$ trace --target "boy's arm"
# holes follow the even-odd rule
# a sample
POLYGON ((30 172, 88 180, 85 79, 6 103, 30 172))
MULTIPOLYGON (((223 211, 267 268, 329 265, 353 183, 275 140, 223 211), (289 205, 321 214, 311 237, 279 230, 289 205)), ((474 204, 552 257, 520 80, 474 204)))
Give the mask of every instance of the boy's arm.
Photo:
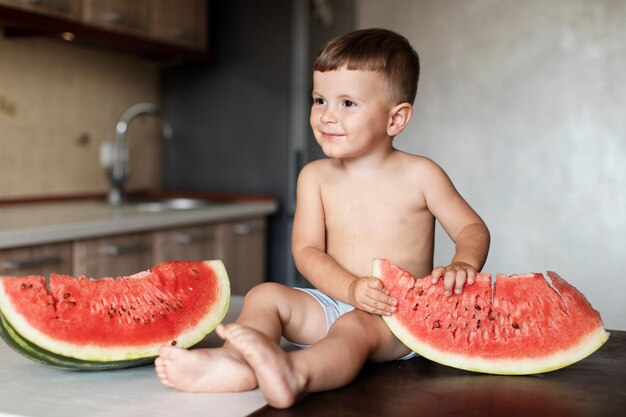
POLYGON ((326 253, 326 239, 325 218, 319 183, 315 173, 315 167, 310 164, 303 168, 298 178, 296 211, 293 225, 292 244, 292 251, 297 268, 314 286, 330 296, 373 314, 389 315, 395 312, 396 301, 385 293, 381 281, 372 277, 361 278, 351 273, 339 265, 331 256, 326 253))
POLYGON ((455 254, 449 266, 441 266, 434 268, 431 275, 435 284, 442 276, 444 280, 444 294, 451 295, 453 291, 460 295, 465 284, 473 284, 477 273, 483 266, 487 258, 490 242, 490 234, 484 222, 462 197, 457 191, 447 175, 442 169, 431 161, 427 173, 425 196, 428 208, 441 224, 455 244, 455 254))

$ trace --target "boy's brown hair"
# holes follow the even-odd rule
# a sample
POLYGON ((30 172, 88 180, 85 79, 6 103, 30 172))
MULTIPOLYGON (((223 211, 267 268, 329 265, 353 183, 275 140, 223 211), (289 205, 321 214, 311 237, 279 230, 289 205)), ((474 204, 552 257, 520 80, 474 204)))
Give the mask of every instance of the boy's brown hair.
POLYGON ((360 70, 381 72, 388 80, 394 105, 406 102, 413 104, 416 96, 420 68, 419 57, 406 38, 390 30, 374 28, 359 30, 331 39, 322 48, 315 59, 313 70, 323 72, 337 70, 345 66, 349 70, 360 70))

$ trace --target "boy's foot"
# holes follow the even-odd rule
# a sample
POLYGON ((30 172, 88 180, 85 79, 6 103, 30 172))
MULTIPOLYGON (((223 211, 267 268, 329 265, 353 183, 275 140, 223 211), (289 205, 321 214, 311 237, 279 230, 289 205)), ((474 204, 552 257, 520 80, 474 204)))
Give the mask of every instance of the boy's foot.
MULTIPOLYGON (((237 351, 230 348, 220 348, 189 350, 168 346, 162 346, 159 351, 159 356, 155 361, 155 368, 158 376, 163 384, 181 391, 190 392, 237 392, 251 390, 257 387, 256 378, 254 372, 237 351)), ((218 334, 222 336, 222 328, 218 329, 218 334)))
POLYGON ((239 352, 253 369, 260 388, 270 405, 277 408, 286 408, 292 405, 303 391, 306 383, 303 376, 297 373, 288 355, 275 343, 261 333, 251 328, 236 324, 230 324, 224 327, 224 336, 231 346, 239 352))

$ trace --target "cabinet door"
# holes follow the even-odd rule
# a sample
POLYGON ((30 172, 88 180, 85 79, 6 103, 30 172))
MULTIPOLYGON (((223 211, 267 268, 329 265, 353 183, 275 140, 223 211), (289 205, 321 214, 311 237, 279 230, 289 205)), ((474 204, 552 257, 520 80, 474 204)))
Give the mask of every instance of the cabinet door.
POLYGON ((244 295, 253 287, 265 281, 266 250, 265 237, 266 226, 265 217, 243 221, 225 223, 221 225, 222 241, 220 256, 226 267, 230 280, 232 294, 244 295))
POLYGON ((1 0, 0 4, 11 6, 33 12, 41 14, 73 20, 80 20, 81 16, 81 8, 82 0, 1 0))
POLYGON ((204 49, 206 45, 206 29, 207 19, 206 19, 207 7, 206 0, 154 0, 150 3, 149 12, 149 37, 165 42, 198 49, 204 49))
POLYGON ((113 30, 138 35, 145 35, 147 32, 147 0, 84 0, 83 7, 83 20, 86 24, 102 27, 106 29, 113 30))
POLYGON ((28 275, 41 275, 48 277, 51 272, 67 275, 72 275, 72 243, 62 243, 4 250, 0 251, 0 275, 11 275, 15 276, 28 275))
POLYGON ((199 226, 189 227, 155 232, 155 246, 154 250, 155 256, 155 263, 170 260, 212 260, 218 257, 217 247, 218 241, 217 230, 217 226, 213 225, 203 225, 199 226))
POLYGON ((148 233, 101 238, 81 241, 76 242, 74 248, 74 265, 75 275, 84 275, 91 278, 126 276, 148 269, 153 266, 152 245, 152 234, 148 233))

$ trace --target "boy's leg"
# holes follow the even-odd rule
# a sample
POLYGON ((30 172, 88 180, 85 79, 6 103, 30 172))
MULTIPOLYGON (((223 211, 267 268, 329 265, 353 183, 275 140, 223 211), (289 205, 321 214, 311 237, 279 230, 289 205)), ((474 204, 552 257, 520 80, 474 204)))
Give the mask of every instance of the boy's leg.
POLYGON ((371 315, 361 311, 353 311, 340 317, 330 329, 327 336, 310 348, 288 353, 284 352, 262 333, 236 324, 228 326, 224 329, 225 338, 239 351, 254 370, 259 385, 270 405, 279 408, 290 407, 301 393, 327 390, 344 386, 354 379, 367 359, 380 361, 396 359, 408 353, 408 349, 398 343, 379 316, 371 315))
POLYGON ((266 283, 253 288, 246 296, 242 310, 235 323, 252 328, 262 333, 278 344, 282 335, 294 343, 309 345, 317 342, 327 335, 327 327, 326 314, 317 300, 305 292, 276 283, 266 283))
MULTIPOLYGON (((319 303, 308 294, 279 284, 265 283, 252 289, 245 298, 243 308, 237 322, 264 335, 273 343, 277 345, 282 334, 297 343, 308 344, 315 343, 326 334, 326 317, 319 303)), ((168 346, 162 347, 155 362, 156 371, 163 384, 186 392, 229 392, 250 390, 257 386, 256 378, 252 370, 239 352, 226 343, 223 348, 187 350, 168 346)), ((219 336, 224 338, 223 326, 216 329, 219 336)))

